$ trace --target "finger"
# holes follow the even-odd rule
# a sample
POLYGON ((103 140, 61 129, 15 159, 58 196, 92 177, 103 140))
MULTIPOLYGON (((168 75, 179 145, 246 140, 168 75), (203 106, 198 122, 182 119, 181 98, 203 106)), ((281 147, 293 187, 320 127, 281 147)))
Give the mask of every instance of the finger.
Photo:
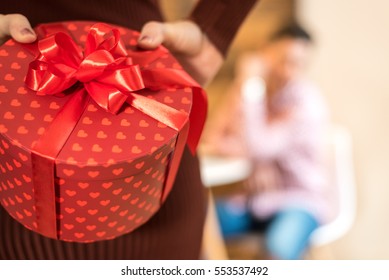
POLYGON ((164 39, 165 32, 163 23, 153 21, 145 24, 142 29, 141 32, 140 36, 138 40, 138 46, 142 48, 149 49, 153 49, 157 47, 163 43, 164 39))
POLYGON ((201 30, 197 25, 190 21, 178 21, 180 22, 168 23, 165 24, 164 33, 164 39, 163 44, 170 50, 177 53, 180 53, 187 56, 195 56, 201 52, 204 41, 204 37, 201 30))
POLYGON ((201 47, 203 43, 203 35, 199 27, 191 21, 180 21, 178 22, 170 23, 150 22, 144 25, 142 29, 138 44, 141 48, 151 49, 155 48, 162 44, 167 47, 170 51, 183 54, 187 56, 192 56, 197 54, 201 51, 201 47))
POLYGON ((10 14, 6 15, 1 15, 0 20, 0 38, 7 36, 11 36, 13 38, 17 41, 23 43, 30 43, 36 40, 36 35, 31 26, 28 20, 25 16, 18 14, 10 14))

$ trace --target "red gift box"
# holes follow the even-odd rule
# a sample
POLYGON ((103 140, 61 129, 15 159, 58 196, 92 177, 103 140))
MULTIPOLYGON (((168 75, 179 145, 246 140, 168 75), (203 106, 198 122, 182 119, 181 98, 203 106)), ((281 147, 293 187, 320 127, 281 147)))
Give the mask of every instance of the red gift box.
POLYGON ((206 102, 203 92, 165 48, 161 47, 153 51, 138 50, 136 46, 138 32, 115 26, 89 22, 64 22, 38 26, 39 42, 25 45, 10 40, 0 47, 1 62, 0 67, 0 202, 12 217, 28 228, 49 237, 67 241, 88 242, 113 238, 132 231, 146 222, 157 212, 171 190, 185 143, 194 151, 198 141, 205 118, 206 102))

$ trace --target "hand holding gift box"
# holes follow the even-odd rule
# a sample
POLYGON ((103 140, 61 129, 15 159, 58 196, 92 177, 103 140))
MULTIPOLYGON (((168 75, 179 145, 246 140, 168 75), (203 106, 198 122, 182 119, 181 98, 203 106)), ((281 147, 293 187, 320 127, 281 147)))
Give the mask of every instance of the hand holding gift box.
POLYGON ((194 150, 205 118, 206 102, 202 91, 162 46, 154 51, 138 51, 135 46, 138 33, 129 30, 113 28, 106 25, 82 22, 41 25, 37 30, 44 37, 38 44, 22 45, 10 40, 0 49, 0 53, 7 61, 3 67, 6 73, 0 85, 0 103, 5 112, 0 121, 0 152, 3 159, 0 164, 1 179, 0 186, 0 201, 10 214, 27 227, 50 237, 71 241, 86 242, 112 238, 131 231, 143 224, 157 211, 171 189, 185 142, 194 150), (25 88, 21 74, 28 70, 25 88), (78 45, 85 45, 84 52, 78 45), (189 119, 191 127, 188 133, 189 119))

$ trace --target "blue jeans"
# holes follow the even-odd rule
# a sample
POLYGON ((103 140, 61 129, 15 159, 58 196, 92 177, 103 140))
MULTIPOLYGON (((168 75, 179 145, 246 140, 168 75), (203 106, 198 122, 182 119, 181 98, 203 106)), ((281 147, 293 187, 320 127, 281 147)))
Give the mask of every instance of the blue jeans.
POLYGON ((233 237, 246 232, 254 231, 258 231, 263 233, 265 237, 265 245, 269 253, 273 258, 286 260, 301 259, 309 244, 309 238, 311 234, 319 225, 314 216, 306 210, 294 207, 292 208, 286 208, 280 211, 272 217, 266 220, 258 220, 251 215, 247 208, 236 208, 226 200, 218 200, 216 203, 216 209, 222 233, 225 238, 233 237))

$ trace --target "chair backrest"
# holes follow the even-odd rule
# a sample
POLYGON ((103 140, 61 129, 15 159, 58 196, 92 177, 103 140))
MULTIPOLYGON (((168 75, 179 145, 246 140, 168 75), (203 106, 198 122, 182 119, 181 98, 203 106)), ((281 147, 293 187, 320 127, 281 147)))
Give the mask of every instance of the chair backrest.
POLYGON ((339 125, 333 125, 330 130, 329 139, 329 146, 331 154, 330 170, 332 178, 331 182, 335 185, 335 194, 337 197, 338 210, 334 219, 330 222, 321 226, 313 232, 310 241, 311 245, 316 246, 324 245, 332 242, 338 239, 347 233, 354 222, 356 210, 356 188, 355 183, 352 150, 353 147, 351 134, 347 129, 339 125))

